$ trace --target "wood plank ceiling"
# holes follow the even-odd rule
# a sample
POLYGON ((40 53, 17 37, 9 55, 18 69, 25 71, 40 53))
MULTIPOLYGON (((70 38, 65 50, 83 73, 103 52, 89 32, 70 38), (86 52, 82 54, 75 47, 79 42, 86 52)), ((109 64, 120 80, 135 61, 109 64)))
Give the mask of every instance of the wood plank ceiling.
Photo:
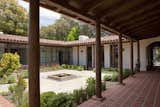
POLYGON ((40 4, 44 7, 58 12, 63 14, 68 15, 79 20, 81 20, 91 24, 95 24, 95 21, 98 20, 101 22, 103 28, 112 32, 121 33, 131 37, 138 40, 152 37, 159 36, 160 34, 160 0, 40 0, 40 4))

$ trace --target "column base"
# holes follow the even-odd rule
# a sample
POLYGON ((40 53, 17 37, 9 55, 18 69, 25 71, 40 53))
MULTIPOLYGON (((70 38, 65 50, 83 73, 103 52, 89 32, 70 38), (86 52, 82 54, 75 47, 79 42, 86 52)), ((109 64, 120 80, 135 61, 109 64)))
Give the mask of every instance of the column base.
POLYGON ((93 96, 92 99, 97 101, 101 101, 101 103, 104 99, 105 101, 105 97, 97 98, 99 97, 93 96))

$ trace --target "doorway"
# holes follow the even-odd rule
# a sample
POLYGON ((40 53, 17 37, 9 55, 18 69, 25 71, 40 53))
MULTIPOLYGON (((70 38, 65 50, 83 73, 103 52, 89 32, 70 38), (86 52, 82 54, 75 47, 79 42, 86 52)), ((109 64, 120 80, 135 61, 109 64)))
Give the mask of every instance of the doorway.
POLYGON ((160 70, 160 42, 155 42, 151 44, 147 47, 147 58, 148 56, 147 60, 148 58, 148 63, 147 70, 160 70))
POLYGON ((87 69, 91 69, 92 67, 92 47, 87 47, 87 69))

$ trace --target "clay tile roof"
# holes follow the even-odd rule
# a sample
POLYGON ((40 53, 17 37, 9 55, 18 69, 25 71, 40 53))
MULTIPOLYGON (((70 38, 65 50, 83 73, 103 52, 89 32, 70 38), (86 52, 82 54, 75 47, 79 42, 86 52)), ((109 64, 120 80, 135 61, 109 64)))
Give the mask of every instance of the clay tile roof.
MULTIPOLYGON (((88 45, 95 44, 95 38, 89 38, 91 39, 83 40, 67 41, 52 40, 46 39, 40 39, 40 44, 43 46, 69 46, 84 45, 88 45)), ((6 34, 0 34, 0 42, 3 43, 13 43, 24 44, 28 44, 28 38, 25 36, 10 35, 6 34)), ((106 36, 101 38, 102 45, 103 44, 118 42, 118 36, 116 35, 112 35, 110 36, 106 36)), ((128 41, 124 38, 123 39, 124 41, 128 41)))

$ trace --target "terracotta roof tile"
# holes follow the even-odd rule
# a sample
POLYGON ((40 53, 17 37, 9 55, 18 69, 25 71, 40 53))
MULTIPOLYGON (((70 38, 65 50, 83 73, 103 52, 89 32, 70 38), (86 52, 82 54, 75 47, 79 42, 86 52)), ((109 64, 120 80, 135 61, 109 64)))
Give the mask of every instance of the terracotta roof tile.
MULTIPOLYGON (((68 41, 51 40, 47 39, 40 39, 40 43, 43 47, 43 45, 46 46, 46 45, 49 46, 68 46, 83 45, 88 45, 95 44, 95 38, 89 38, 91 39, 84 40, 68 41)), ((3 43, 14 43, 27 44, 28 42, 28 38, 24 36, 11 35, 5 34, 0 34, 0 42, 3 43)), ((118 42, 118 36, 116 35, 112 35, 110 36, 106 36, 101 38, 101 40, 102 44, 111 43, 118 42)), ((128 41, 127 40, 123 38, 124 41, 128 41)))

